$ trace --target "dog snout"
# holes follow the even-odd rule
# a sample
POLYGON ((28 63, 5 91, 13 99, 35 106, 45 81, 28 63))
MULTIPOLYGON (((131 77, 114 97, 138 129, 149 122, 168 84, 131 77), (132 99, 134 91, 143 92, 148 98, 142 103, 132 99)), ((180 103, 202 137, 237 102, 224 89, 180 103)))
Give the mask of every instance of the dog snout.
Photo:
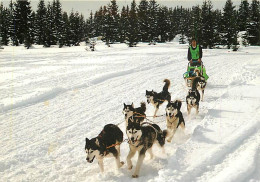
POLYGON ((134 137, 131 137, 131 141, 134 142, 134 137))
POLYGON ((86 160, 89 162, 89 158, 87 156, 86 160))

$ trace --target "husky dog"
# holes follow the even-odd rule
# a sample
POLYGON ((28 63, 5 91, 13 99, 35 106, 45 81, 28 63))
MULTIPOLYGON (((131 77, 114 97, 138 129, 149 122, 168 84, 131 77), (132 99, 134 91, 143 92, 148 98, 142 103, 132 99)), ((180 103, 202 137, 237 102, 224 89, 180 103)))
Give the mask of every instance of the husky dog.
MULTIPOLYGON (((193 84, 192 87, 192 89, 190 89, 186 98, 187 107, 188 115, 190 114, 191 110, 191 108, 194 108, 192 107, 196 108, 196 114, 200 113, 199 112, 199 108, 200 94, 198 90, 197 89, 195 84, 193 84)), ((194 81, 193 83, 195 83, 194 81)))
POLYGON ((101 132, 97 137, 90 140, 87 137, 86 140, 85 149, 87 156, 86 158, 87 162, 92 163, 95 157, 97 157, 99 166, 102 173, 103 172, 104 172, 103 158, 111 154, 115 157, 116 161, 117 168, 120 168, 124 163, 125 162, 120 162, 120 144, 122 143, 123 139, 123 133, 119 128, 118 126, 111 124, 107 124, 109 125, 105 125, 104 129, 101 132))
POLYGON ((133 103, 130 105, 126 105, 124 102, 123 114, 124 112, 125 116, 126 126, 128 125, 128 121, 131 120, 139 123, 139 124, 144 121, 145 117, 146 117, 145 113, 146 109, 146 104, 143 102, 140 103, 141 106, 137 108, 134 108, 134 104, 133 103))
POLYGON ((155 124, 141 125, 135 122, 129 122, 128 127, 127 125, 126 131, 129 141, 129 146, 130 150, 128 155, 127 158, 127 166, 130 171, 133 167, 131 159, 135 154, 138 151, 139 154, 135 170, 133 175, 132 176, 133 178, 137 178, 139 174, 141 166, 145 157, 146 151, 149 152, 151 158, 153 158, 152 145, 158 141, 158 142, 161 147, 163 147, 165 143, 165 138, 166 132, 161 131, 160 127, 159 126, 155 124))
POLYGON ((207 82, 206 81, 205 79, 201 74, 199 70, 199 69, 196 68, 194 71, 196 74, 196 78, 194 79, 192 84, 195 84, 197 88, 198 91, 201 91, 201 97, 202 95, 201 100, 202 101, 203 101, 204 95, 204 91, 206 87, 207 82))
POLYGON ((181 101, 176 100, 176 101, 168 103, 168 105, 166 107, 166 119, 167 129, 167 133, 166 137, 168 138, 167 141, 167 142, 171 142, 172 139, 175 133, 179 126, 181 126, 183 130, 185 128, 185 124, 183 116, 181 111, 180 111, 182 103, 181 101))
POLYGON ((156 117, 156 114, 161 104, 163 104, 166 99, 169 103, 171 99, 171 96, 168 90, 170 86, 170 80, 166 79, 164 80, 165 84, 162 91, 159 93, 156 92, 152 90, 153 91, 147 91, 146 89, 147 104, 151 103, 153 104, 155 108, 154 117, 156 117))

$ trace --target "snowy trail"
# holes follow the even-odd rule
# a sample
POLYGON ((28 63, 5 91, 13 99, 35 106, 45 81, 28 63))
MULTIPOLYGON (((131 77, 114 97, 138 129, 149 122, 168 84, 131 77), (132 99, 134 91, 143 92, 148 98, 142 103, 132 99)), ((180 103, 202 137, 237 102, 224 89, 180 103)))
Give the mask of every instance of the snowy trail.
MULTIPOLYGON (((186 58, 187 45, 178 45, 173 43, 150 46, 141 43, 139 48, 130 49, 121 45, 113 45, 112 50, 98 45, 97 52, 87 52, 81 47, 58 49, 54 48, 50 49, 29 50, 28 54, 18 50, 11 61, 7 58, 14 53, 7 48, 0 61, 1 69, 0 102, 0 151, 1 155, 0 164, 0 174, 5 181, 132 181, 130 172, 124 165, 119 171, 115 170, 115 160, 111 158, 105 160, 105 174, 100 174, 96 161, 92 164, 86 163, 85 159, 84 146, 85 137, 95 137, 102 129, 105 124, 112 123, 121 123, 120 127, 124 132, 125 126, 123 122, 122 107, 124 102, 129 103, 133 102, 137 107, 141 101, 145 101, 145 90, 161 90, 163 85, 162 80, 168 77, 171 81, 170 91, 173 99, 178 98, 184 100, 187 92, 182 77, 187 65, 186 58)), ((258 118, 260 111, 260 81, 259 77, 260 59, 260 47, 241 48, 239 52, 230 52, 226 50, 204 50, 204 62, 210 77, 205 94, 205 101, 201 103, 200 113, 196 118, 193 114, 189 119, 184 102, 182 109, 186 123, 186 143, 179 131, 174 142, 166 144, 166 155, 161 155, 161 150, 155 146, 154 151, 156 158, 152 160, 145 159, 139 178, 134 181, 260 181, 259 168, 260 122, 258 118)), ((121 144, 122 160, 125 161, 129 149, 126 143, 121 144)), ((161 127, 165 128, 165 118, 155 118, 161 127)), ((147 115, 152 115, 154 109, 151 105, 147 105, 147 115)), ((164 114, 164 104, 157 114, 164 114)), ((133 163, 137 163, 135 157, 133 163)))

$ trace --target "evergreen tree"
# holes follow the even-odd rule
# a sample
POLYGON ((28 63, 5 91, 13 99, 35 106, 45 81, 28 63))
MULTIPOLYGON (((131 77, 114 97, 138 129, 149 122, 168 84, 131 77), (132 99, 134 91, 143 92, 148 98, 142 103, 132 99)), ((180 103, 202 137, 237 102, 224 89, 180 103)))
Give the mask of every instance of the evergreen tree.
POLYGON ((214 45, 220 45, 221 43, 221 38, 220 34, 222 31, 222 14, 220 10, 215 10, 213 13, 213 18, 214 16, 213 23, 214 30, 213 35, 213 41, 214 45))
POLYGON ((169 40, 170 28, 171 27, 170 18, 168 12, 168 8, 166 7, 161 7, 159 8, 158 17, 158 28, 159 42, 164 42, 168 40, 169 40))
MULTIPOLYGON (((30 39, 29 36, 30 32, 29 31, 29 25, 30 21, 29 19, 31 14, 31 10, 30 3, 28 0, 25 0, 21 1, 17 1, 15 4, 14 14, 15 20, 15 25, 16 33, 19 43, 21 44, 25 42, 25 39, 30 39)), ((32 40, 27 40, 28 43, 28 41, 30 42, 32 40)))
POLYGON ((149 42, 153 42, 158 40, 158 18, 159 4, 154 0, 150 0, 149 2, 148 11, 149 27, 148 36, 149 42))
POLYGON ((222 22, 223 20, 223 34, 222 41, 223 45, 227 45, 227 48, 230 49, 232 45, 237 45, 237 33, 236 16, 237 15, 235 10, 235 6, 233 6, 233 4, 231 0, 227 0, 224 8, 223 17, 222 22))
POLYGON ((40 45, 46 44, 45 43, 46 39, 47 19, 46 20, 47 12, 47 7, 46 9, 44 0, 40 0, 38 6, 38 8, 36 12, 36 43, 40 45))
POLYGON ((61 4, 59 0, 54 0, 53 3, 54 19, 54 31, 55 43, 56 41, 60 48, 61 47, 64 45, 65 37, 64 38, 65 33, 64 28, 65 30, 65 24, 62 17, 62 8, 61 4))
POLYGON ((110 22, 109 20, 109 25, 108 25, 111 32, 110 41, 110 42, 114 43, 115 41, 119 41, 119 30, 118 32, 119 26, 119 18, 118 7, 116 3, 116 0, 111 0, 109 7, 108 5, 109 12, 109 16, 110 22))
POLYGON ((248 30, 249 36, 249 43, 252 45, 260 45, 260 8, 259 1, 257 0, 252 0, 252 2, 250 8, 250 21, 248 30))
POLYGON ((13 0, 11 0, 9 6, 9 26, 8 31, 9 39, 9 43, 14 46, 18 46, 19 45, 17 36, 16 31, 16 22, 15 18, 14 5, 12 1, 13 0))
POLYGON ((7 8, 4 8, 2 2, 0 5, 0 37, 2 38, 2 42, 1 40, 0 45, 2 44, 4 45, 8 45, 9 39, 8 29, 9 25, 9 13, 7 8))
POLYGON ((127 35, 129 43, 129 47, 133 47, 134 46, 138 43, 139 37, 138 38, 139 34, 138 20, 137 15, 137 6, 135 0, 133 0, 131 4, 131 8, 129 14, 129 24, 128 35, 127 35))
POLYGON ((202 26, 201 11, 202 11, 200 7, 198 6, 193 6, 191 12, 191 16, 190 20, 191 20, 189 31, 191 32, 188 33, 189 37, 190 38, 196 38, 198 42, 201 42, 202 40, 202 26))
POLYGON ((48 3, 47 8, 46 18, 47 22, 46 25, 47 23, 46 30, 46 40, 44 46, 46 47, 50 47, 51 45, 55 45, 56 43, 55 34, 54 36, 55 29, 54 16, 54 12, 53 7, 50 3, 49 1, 48 3))
POLYGON ((138 22, 139 20, 138 24, 140 25, 140 30, 141 38, 140 40, 144 42, 148 42, 149 41, 148 36, 150 26, 149 25, 149 17, 148 10, 149 6, 148 5, 148 1, 146 0, 141 0, 139 5, 138 8, 138 22))
POLYGON ((202 6, 201 23, 202 27, 202 34, 203 40, 202 38, 201 42, 204 48, 208 48, 206 47, 212 48, 214 44, 213 40, 214 36, 214 26, 213 15, 212 8, 213 8, 212 4, 210 0, 208 1, 205 0, 202 6))
POLYGON ((62 18, 64 23, 63 35, 64 39, 64 45, 66 46, 70 46, 70 38, 69 40, 70 36, 70 25, 69 18, 67 12, 63 12, 62 18))
POLYGON ((120 36, 120 41, 121 43, 125 42, 126 38, 128 34, 129 26, 129 9, 128 5, 126 9, 124 5, 121 12, 119 27, 121 28, 119 28, 120 36))
POLYGON ((248 27, 249 17, 249 4, 247 0, 242 0, 240 5, 239 7, 238 20, 239 18, 238 24, 240 32, 241 31, 246 31, 248 27))

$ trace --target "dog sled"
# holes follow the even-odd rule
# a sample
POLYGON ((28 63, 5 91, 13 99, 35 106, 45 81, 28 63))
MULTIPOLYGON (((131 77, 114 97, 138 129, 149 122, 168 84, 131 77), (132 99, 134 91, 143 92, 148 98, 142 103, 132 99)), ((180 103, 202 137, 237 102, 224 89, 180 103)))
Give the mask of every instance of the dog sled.
MULTIPOLYGON (((206 75, 206 70, 204 64, 203 66, 203 62, 202 61, 200 65, 192 66, 191 65, 189 61, 187 68, 187 70, 183 75, 183 77, 187 86, 187 87, 191 87, 192 86, 192 82, 196 76, 196 72, 193 70, 198 69, 200 73, 205 79, 206 82, 208 78, 209 78, 207 74, 206 75)), ((193 63, 198 63, 198 61, 193 61, 193 63)))

